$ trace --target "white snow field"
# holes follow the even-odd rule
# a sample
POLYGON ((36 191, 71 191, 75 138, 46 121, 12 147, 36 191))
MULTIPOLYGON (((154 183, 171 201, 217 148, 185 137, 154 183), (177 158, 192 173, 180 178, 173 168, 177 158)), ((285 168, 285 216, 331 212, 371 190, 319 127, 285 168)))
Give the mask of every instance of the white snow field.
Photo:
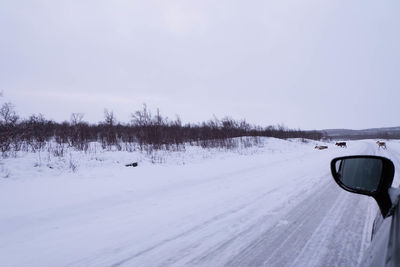
POLYGON ((315 142, 304 143, 299 140, 284 140, 265 138, 263 147, 243 149, 240 153, 187 147, 186 152, 171 152, 158 156, 162 164, 152 164, 139 153, 115 152, 78 153, 72 151, 65 161, 47 158, 45 152, 40 155, 28 153, 1 160, 0 197, 0 266, 16 266, 213 266, 356 266, 360 261, 364 251, 370 242, 372 223, 377 211, 377 206, 373 199, 343 191, 336 185, 331 177, 329 167, 330 160, 336 156, 356 154, 374 154, 387 156, 393 160, 397 168, 400 164, 400 142, 389 141, 387 150, 378 149, 375 140, 349 141, 347 149, 336 147, 330 142, 327 150, 314 150, 315 142), (123 166, 134 161, 139 161, 139 166, 135 168, 123 166), (75 172, 63 167, 72 163, 78 167, 75 172))

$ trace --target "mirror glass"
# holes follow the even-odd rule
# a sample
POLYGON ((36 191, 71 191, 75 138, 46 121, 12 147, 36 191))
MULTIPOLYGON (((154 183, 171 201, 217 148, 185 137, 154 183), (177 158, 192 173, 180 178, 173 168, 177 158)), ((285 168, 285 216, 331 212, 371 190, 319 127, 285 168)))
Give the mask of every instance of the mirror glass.
POLYGON ((338 178, 344 186, 354 190, 360 190, 369 192, 373 192, 377 191, 379 186, 382 175, 383 163, 381 159, 373 158, 366 158, 361 157, 357 158, 352 158, 342 159, 336 162, 336 170, 338 178))

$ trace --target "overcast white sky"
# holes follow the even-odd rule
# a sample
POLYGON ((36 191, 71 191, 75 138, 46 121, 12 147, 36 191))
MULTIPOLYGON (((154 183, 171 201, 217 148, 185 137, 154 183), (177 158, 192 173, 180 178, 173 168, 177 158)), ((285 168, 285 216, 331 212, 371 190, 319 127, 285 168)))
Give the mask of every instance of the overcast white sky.
POLYGON ((69 119, 71 112, 83 112, 87 121, 96 122, 102 120, 104 107, 114 111, 118 120, 128 122, 131 113, 146 103, 153 110, 159 107, 162 114, 172 118, 178 113, 184 122, 197 122, 207 120, 214 115, 221 117, 228 115, 238 119, 246 118, 249 122, 264 126, 281 123, 293 128, 312 129, 337 128, 351 128, 356 129, 386 126, 399 126, 400 78, 400 1, 340 0, 219 1, 215 0, 190 1, 76 0, 59 1, 55 0, 1 0, 0 5, 0 88, 4 93, 3 99, 14 103, 19 114, 25 117, 33 113, 43 113, 46 117, 60 121, 69 119))

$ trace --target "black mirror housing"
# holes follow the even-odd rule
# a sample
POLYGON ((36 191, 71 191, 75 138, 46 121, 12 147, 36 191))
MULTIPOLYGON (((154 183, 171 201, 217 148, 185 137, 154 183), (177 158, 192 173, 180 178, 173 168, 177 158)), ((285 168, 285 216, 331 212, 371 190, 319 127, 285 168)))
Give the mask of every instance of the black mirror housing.
POLYGON ((383 217, 389 216, 392 205, 388 191, 392 184, 395 170, 393 163, 388 159, 383 157, 377 156, 355 155, 357 156, 350 156, 335 158, 331 161, 331 172, 336 183, 345 190, 350 192, 369 196, 373 197, 377 202, 383 217))

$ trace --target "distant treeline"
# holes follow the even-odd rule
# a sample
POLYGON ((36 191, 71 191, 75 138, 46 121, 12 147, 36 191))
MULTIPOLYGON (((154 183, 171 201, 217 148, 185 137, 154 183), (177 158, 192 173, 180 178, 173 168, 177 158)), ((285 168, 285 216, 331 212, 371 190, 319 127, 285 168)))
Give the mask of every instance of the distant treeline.
POLYGON ((238 144, 231 140, 236 137, 253 137, 256 142, 258 137, 295 138, 320 139, 324 136, 321 132, 311 131, 292 130, 282 126, 271 126, 264 128, 251 125, 244 120, 237 121, 227 117, 220 119, 215 118, 206 122, 195 124, 182 124, 180 117, 170 120, 162 116, 158 110, 153 116, 144 104, 142 109, 132 113, 131 121, 127 123, 118 122, 112 111, 104 110, 104 121, 95 124, 85 123, 83 113, 72 113, 70 120, 61 123, 49 120, 42 115, 32 115, 28 118, 22 119, 17 115, 11 103, 4 103, 0 110, 0 150, 3 154, 13 151, 39 151, 51 142, 57 146, 56 153, 62 154, 65 147, 73 147, 80 150, 87 150, 90 142, 100 142, 104 149, 132 150, 141 149, 173 149, 180 150, 188 143, 205 147, 224 147, 229 148, 238 144))

